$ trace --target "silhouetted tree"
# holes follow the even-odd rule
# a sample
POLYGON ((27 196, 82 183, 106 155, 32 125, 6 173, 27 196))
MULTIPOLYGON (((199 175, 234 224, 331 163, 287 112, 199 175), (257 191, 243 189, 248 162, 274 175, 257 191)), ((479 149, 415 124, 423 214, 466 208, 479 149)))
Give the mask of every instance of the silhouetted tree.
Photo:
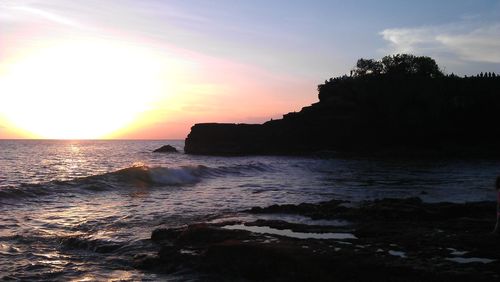
POLYGON ((413 57, 411 61, 411 74, 414 74, 422 76, 433 77, 439 77, 443 76, 443 75, 434 59, 425 56, 422 56, 418 57, 413 57))
POLYGON ((382 62, 384 73, 391 75, 416 75, 430 77, 439 77, 444 75, 440 70, 438 65, 433 59, 429 57, 423 56, 418 57, 410 54, 399 54, 391 56, 386 56, 382 58, 382 62))
POLYGON ((411 68, 411 64, 409 63, 411 55, 405 54, 398 54, 396 55, 390 56, 386 56, 382 58, 382 62, 384 70, 384 73, 391 75, 395 75, 399 74, 400 75, 407 74, 411 68))
POLYGON ((436 62, 432 58, 424 56, 416 56, 409 54, 396 54, 398 55, 387 56, 383 57, 381 61, 377 61, 373 59, 359 59, 353 72, 356 77, 371 75, 377 75, 381 74, 392 75, 413 75, 427 77, 441 77, 443 74, 436 62))
POLYGON ((362 58, 357 61, 356 67, 354 70, 354 75, 357 76, 362 76, 370 74, 379 74, 382 72, 383 68, 382 64, 379 62, 373 59, 364 59, 362 58))

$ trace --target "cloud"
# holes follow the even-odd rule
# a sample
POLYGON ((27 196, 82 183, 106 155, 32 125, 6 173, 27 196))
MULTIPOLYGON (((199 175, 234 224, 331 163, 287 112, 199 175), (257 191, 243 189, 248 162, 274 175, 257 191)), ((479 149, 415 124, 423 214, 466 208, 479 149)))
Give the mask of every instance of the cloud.
POLYGON ((11 8, 11 9, 15 11, 20 11, 26 13, 30 15, 36 16, 42 19, 50 21, 55 23, 69 26, 74 27, 79 27, 80 25, 75 21, 71 19, 62 16, 55 13, 40 9, 26 6, 15 6, 11 8))
POLYGON ((9 22, 37 22, 41 20, 71 27, 84 28, 81 21, 89 23, 100 23, 106 26, 124 26, 133 27, 137 25, 141 26, 148 23, 157 24, 161 26, 160 22, 166 18, 178 24, 183 23, 187 23, 191 24, 196 23, 202 25, 207 23, 208 19, 195 13, 178 8, 168 3, 160 1, 136 1, 132 0, 112 1, 90 0, 83 1, 59 0, 48 1, 36 0, 0 0, 0 21, 9 22))
POLYGON ((37 3, 33 1, 7 1, 0 4, 0 20, 6 22, 40 21, 40 20, 54 23, 71 27, 81 27, 80 23, 68 17, 64 16, 59 12, 52 9, 48 9, 42 6, 40 7, 36 5, 37 3))
POLYGON ((500 24, 496 24, 488 27, 476 29, 466 34, 451 35, 445 34, 436 36, 436 40, 457 54, 462 59, 466 61, 471 61, 495 63, 500 63, 500 24))
POLYGON ((387 51, 391 53, 411 53, 433 55, 442 55, 453 56, 456 60, 466 62, 496 63, 500 63, 500 23, 491 23, 487 25, 478 26, 467 22, 460 22, 451 24, 438 26, 429 26, 413 28, 395 28, 383 30, 380 34, 389 44, 387 51))

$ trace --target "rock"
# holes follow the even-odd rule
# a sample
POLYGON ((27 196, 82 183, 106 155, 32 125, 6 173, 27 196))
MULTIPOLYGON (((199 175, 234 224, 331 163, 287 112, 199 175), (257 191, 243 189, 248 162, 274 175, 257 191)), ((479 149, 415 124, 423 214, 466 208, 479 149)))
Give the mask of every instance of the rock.
POLYGON ((280 235, 254 233, 243 230, 229 230, 222 226, 242 223, 233 221, 213 223, 199 223, 179 228, 158 229, 153 232, 152 238, 158 247, 158 256, 136 256, 134 265, 139 268, 165 273, 184 271, 191 274, 197 273, 206 281, 332 281, 381 281, 496 281, 500 274, 500 240, 489 233, 495 221, 495 202, 483 202, 459 204, 453 203, 424 203, 418 198, 384 199, 353 204, 335 200, 314 204, 276 205, 265 208, 256 208, 246 211, 251 213, 298 214, 319 218, 349 220, 349 226, 310 225, 299 223, 292 223, 281 220, 268 220, 258 219, 252 222, 243 222, 247 227, 264 226, 281 230, 290 229, 296 232, 321 233, 353 233, 357 239, 340 240, 336 239, 298 239, 280 235), (486 258, 493 261, 487 263, 464 265, 448 260, 455 257, 451 250, 467 251, 464 258, 486 258))
POLYGON ((178 150, 174 147, 170 145, 165 145, 161 147, 153 151, 153 152, 164 153, 169 153, 178 152, 178 150))
POLYGON ((228 124, 206 123, 204 124, 197 124, 191 128, 191 132, 185 142, 185 152, 191 154, 222 155, 239 155, 264 153, 269 143, 270 137, 264 126, 255 124, 228 124))
POLYGON ((283 205, 272 205, 268 207, 263 208, 259 207, 254 207, 246 212, 257 214, 268 213, 276 213, 297 214, 304 215, 316 219, 325 219, 329 218, 333 216, 337 216, 348 209, 342 205, 346 201, 334 200, 330 200, 332 201, 322 202, 317 204, 303 203, 296 205, 287 204, 283 205))
POLYGON ((169 240, 171 241, 176 239, 179 234, 179 231, 175 229, 174 229, 158 228, 160 229, 156 229, 152 232, 151 239, 151 240, 155 242, 159 242, 169 240))

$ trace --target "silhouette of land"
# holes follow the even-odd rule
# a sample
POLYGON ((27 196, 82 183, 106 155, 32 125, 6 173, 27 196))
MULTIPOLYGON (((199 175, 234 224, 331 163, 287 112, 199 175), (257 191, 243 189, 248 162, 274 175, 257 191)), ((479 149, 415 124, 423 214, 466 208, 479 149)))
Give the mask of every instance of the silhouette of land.
POLYGON ((500 116, 500 77, 494 73, 482 73, 472 77, 460 77, 453 74, 444 75, 432 58, 415 56, 406 54, 400 54, 392 56, 386 56, 381 61, 360 59, 350 74, 335 78, 331 78, 318 86, 319 101, 296 112, 285 114, 282 119, 268 121, 263 124, 234 124, 204 123, 193 125, 185 143, 185 153, 192 154, 234 155, 243 154, 290 154, 307 153, 326 150, 347 151, 418 150, 460 152, 467 151, 500 152, 499 132, 500 116))

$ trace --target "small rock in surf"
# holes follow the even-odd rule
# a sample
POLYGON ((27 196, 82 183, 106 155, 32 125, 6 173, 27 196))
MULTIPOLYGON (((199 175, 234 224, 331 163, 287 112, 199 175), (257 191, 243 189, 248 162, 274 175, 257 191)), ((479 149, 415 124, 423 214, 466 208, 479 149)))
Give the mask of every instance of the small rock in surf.
POLYGON ((153 151, 153 152, 166 153, 178 152, 178 150, 174 147, 170 145, 165 145, 161 147, 153 151))

